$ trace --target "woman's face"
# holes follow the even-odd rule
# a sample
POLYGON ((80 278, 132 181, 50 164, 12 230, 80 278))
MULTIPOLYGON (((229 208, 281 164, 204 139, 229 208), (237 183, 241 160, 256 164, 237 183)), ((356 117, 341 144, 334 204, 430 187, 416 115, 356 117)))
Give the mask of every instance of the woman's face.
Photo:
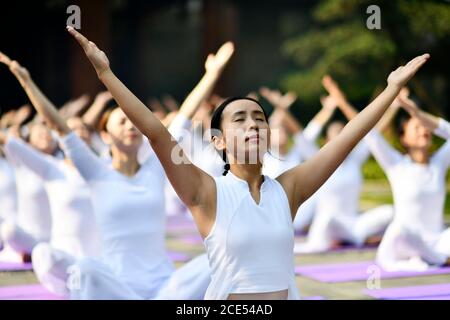
POLYGON ((245 164, 254 164, 261 163, 264 155, 268 151, 270 143, 270 128, 263 112, 260 106, 252 101, 243 99, 231 102, 224 110, 222 114, 221 126, 222 134, 214 139, 217 150, 226 150, 230 163, 245 164))
POLYGON ((401 138, 401 143, 408 149, 427 149, 431 146, 432 140, 432 135, 429 129, 422 125, 422 123, 417 118, 413 117, 408 120, 404 125, 404 132, 401 138))
POLYGON ((132 123, 120 108, 115 108, 111 113, 107 122, 106 127, 106 132, 102 131, 102 137, 105 143, 116 147, 120 150, 124 152, 131 153, 136 153, 141 145, 142 144, 143 136, 132 123))
POLYGON ((73 131, 82 139, 89 145, 91 142, 91 134, 88 128, 81 118, 77 117, 72 117, 67 120, 67 124, 69 128, 73 131))
POLYGON ((51 133, 51 130, 43 124, 36 123, 31 126, 30 129, 29 142, 33 147, 42 152, 47 154, 51 154, 55 151, 57 144, 51 133))

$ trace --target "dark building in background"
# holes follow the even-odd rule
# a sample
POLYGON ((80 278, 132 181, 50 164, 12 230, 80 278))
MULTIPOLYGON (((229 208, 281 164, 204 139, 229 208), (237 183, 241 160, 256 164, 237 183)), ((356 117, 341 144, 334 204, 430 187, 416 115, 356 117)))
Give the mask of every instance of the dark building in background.
MULTIPOLYGON (((121 0, 84 0, 78 1, 49 0, 45 1, 21 2, 5 5, 0 13, 0 50, 17 59, 30 70, 36 81, 57 106, 69 99, 87 92, 93 95, 103 88, 82 51, 64 29, 68 15, 65 11, 70 4, 78 4, 81 9, 81 31, 108 54, 113 69, 124 82, 144 101, 149 97, 170 93, 179 100, 183 99, 198 81, 204 71, 203 62, 209 52, 214 52, 224 41, 233 40, 237 47, 236 53, 215 91, 223 95, 245 94, 264 85, 276 85, 280 75, 288 70, 290 64, 281 57, 280 46, 284 38, 300 31, 294 28, 300 22, 308 19, 305 9, 311 6, 312 1, 243 1, 221 0, 163 0, 159 1, 121 0)), ((5 110, 25 103, 27 99, 14 78, 7 70, 0 70, 0 106, 5 110)))

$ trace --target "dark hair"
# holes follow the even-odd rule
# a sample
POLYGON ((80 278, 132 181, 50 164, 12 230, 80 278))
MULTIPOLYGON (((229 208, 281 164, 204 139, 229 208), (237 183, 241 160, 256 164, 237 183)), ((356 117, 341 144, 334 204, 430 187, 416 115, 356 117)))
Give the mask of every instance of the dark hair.
POLYGON ((97 125, 97 129, 99 132, 103 131, 107 132, 107 130, 106 126, 109 120, 111 113, 116 109, 120 107, 116 105, 112 106, 110 106, 104 110, 97 125))
POLYGON ((399 114, 396 120, 396 128, 397 134, 400 138, 404 135, 405 131, 405 128, 407 124, 411 119, 411 116, 405 111, 401 110, 400 109, 399 114))
MULTIPOLYGON (((225 108, 231 103, 237 100, 247 100, 255 102, 262 110, 265 117, 266 121, 268 121, 268 116, 265 110, 259 102, 259 101, 249 97, 242 97, 236 96, 238 97, 230 97, 226 99, 215 109, 211 118, 210 128, 212 137, 211 138, 215 136, 213 132, 221 131, 221 126, 222 114, 225 108)), ((222 151, 221 155, 224 162, 225 162, 224 171, 223 175, 225 176, 228 172, 231 169, 226 156, 226 153, 222 151)))

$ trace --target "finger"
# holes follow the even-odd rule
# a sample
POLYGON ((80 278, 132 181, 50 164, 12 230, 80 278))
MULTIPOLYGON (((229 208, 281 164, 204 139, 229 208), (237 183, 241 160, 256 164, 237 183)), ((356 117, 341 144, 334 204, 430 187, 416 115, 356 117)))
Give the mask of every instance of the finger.
POLYGON ((407 65, 414 65, 425 59, 425 60, 429 58, 431 56, 428 53, 426 54, 424 54, 416 57, 410 61, 409 61, 407 65))
POLYGON ((83 49, 87 49, 87 48, 89 44, 89 40, 71 26, 67 26, 67 29, 69 33, 73 36, 82 47, 83 49))
POLYGON ((0 52, 0 62, 5 64, 8 65, 11 63, 11 59, 6 55, 4 53, 0 52))
POLYGON ((224 57, 229 57, 233 54, 234 50, 234 44, 231 42, 227 42, 221 46, 217 52, 216 55, 224 57))

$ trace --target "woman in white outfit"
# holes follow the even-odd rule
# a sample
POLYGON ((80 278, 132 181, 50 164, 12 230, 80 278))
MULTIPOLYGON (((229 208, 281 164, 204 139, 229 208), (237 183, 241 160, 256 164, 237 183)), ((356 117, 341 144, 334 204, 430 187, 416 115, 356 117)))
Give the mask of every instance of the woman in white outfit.
MULTIPOLYGON (((316 193, 317 200, 315 217, 309 231, 306 243, 297 243, 294 250, 298 254, 321 252, 332 249, 335 245, 345 242, 360 247, 372 237, 381 235, 393 218, 394 211, 391 205, 380 206, 361 214, 359 212, 359 201, 363 182, 362 167, 370 155, 370 151, 365 138, 354 149, 328 180, 316 193)), ((334 81, 328 76, 324 76, 323 83, 330 94, 327 98, 331 104, 340 106, 343 99, 336 94, 342 94, 334 81)), ((328 142, 337 137, 344 127, 343 122, 335 121, 329 125, 326 135, 328 142)), ((380 122, 384 127, 387 123, 386 116, 392 117, 391 112, 387 112, 380 122)))
MULTIPOLYGON (((289 106, 295 101, 296 97, 294 94, 290 93, 283 95, 278 91, 262 88, 260 92, 276 109, 269 118, 269 122, 271 130, 271 152, 265 155, 262 173, 274 179, 286 171, 300 164, 315 155, 319 149, 316 142, 321 130, 322 126, 329 121, 333 114, 336 106, 332 104, 330 100, 326 98, 321 99, 323 107, 308 124, 304 130, 301 130, 301 126, 295 118, 289 111, 289 106), (293 136, 293 145, 288 150, 288 137, 289 131, 293 136)), ((310 224, 313 219, 316 210, 317 192, 299 207, 294 223, 294 228, 302 233, 310 224)))
MULTIPOLYGON (((43 241, 49 241, 51 230, 51 214, 49 200, 45 189, 43 180, 30 169, 6 150, 5 151, 6 159, 13 169, 16 180, 17 204, 17 213, 14 219, 10 220, 5 220, 1 225, 0 234, 4 244, 4 248, 0 254, 0 261, 7 262, 18 262, 29 261, 31 258, 31 253, 36 244, 43 241)), ((54 154, 56 147, 56 143, 49 129, 40 123, 34 123, 29 125, 30 130, 29 137, 29 142, 32 147, 39 151, 49 155, 54 154)))
POLYGON ((261 175, 262 160, 270 142, 268 119, 258 102, 250 98, 231 98, 222 103, 215 111, 211 123, 214 144, 228 162, 224 177, 214 178, 195 166, 185 157, 181 163, 174 163, 172 156, 173 150, 179 148, 167 130, 146 106, 133 95, 111 70, 106 55, 72 27, 67 27, 69 31, 81 45, 96 71, 98 76, 133 123, 147 136, 167 175, 175 190, 191 211, 200 233, 204 240, 212 273, 212 281, 206 293, 206 299, 276 299, 299 298, 295 282, 293 249, 294 235, 292 224, 299 205, 316 191, 341 163, 352 149, 377 122, 397 95, 400 89, 429 58, 428 54, 419 56, 390 74, 387 89, 376 99, 349 124, 338 137, 321 149, 315 156, 301 165, 287 171, 276 179, 261 175))
MULTIPOLYGON (((202 299, 210 280, 210 273, 206 255, 202 255, 194 259, 176 271, 166 255, 164 234, 165 214, 163 192, 166 178, 158 160, 149 146, 142 151, 142 136, 118 107, 104 114, 101 124, 101 135, 105 142, 111 146, 112 163, 108 164, 98 158, 77 135, 72 132, 51 104, 47 103, 42 104, 36 103, 37 111, 60 133, 63 150, 76 167, 91 189, 93 204, 101 237, 101 257, 80 259, 71 268, 70 287, 72 299, 202 299)), ((221 61, 215 61, 224 57, 211 56, 214 72, 208 70, 198 87, 191 94, 186 101, 186 107, 181 109, 184 113, 194 109, 196 104, 200 103, 211 86, 217 79, 216 69, 224 66, 221 61)))
POLYGON ((432 116, 420 110, 412 100, 403 96, 400 101, 411 117, 403 121, 400 126, 400 141, 407 151, 406 155, 401 154, 387 143, 380 133, 376 132, 370 133, 369 138, 370 147, 376 159, 387 175, 393 191, 395 210, 395 216, 393 221, 389 226, 383 238, 377 253, 377 263, 388 271, 410 270, 419 271, 424 270, 432 266, 450 265, 450 228, 445 230, 443 217, 446 189, 446 176, 450 163, 450 124, 446 120, 432 116), (434 154, 430 154, 432 132, 447 140, 434 154))
MULTIPOLYGON (((66 285, 68 277, 67 269, 77 259, 90 256, 96 256, 99 252, 99 243, 89 188, 77 170, 68 158, 60 159, 39 152, 18 138, 9 138, 5 146, 6 151, 24 166, 28 168, 42 180, 48 195, 52 218, 52 224, 50 242, 42 242, 35 246, 32 252, 33 268, 39 281, 50 291, 58 295, 67 296, 68 292, 66 285)), ((27 70, 14 61, 9 64, 10 69, 20 82, 35 108, 40 112, 46 109, 55 109, 53 105, 45 96, 34 82, 27 70)), ((79 118, 70 118, 67 123, 78 135, 88 143, 90 139, 90 133, 79 118)))
MULTIPOLYGON (((17 213, 17 199, 16 184, 14 172, 13 168, 3 155, 4 154, 0 146, 0 248, 3 248, 3 242, 1 234, 1 226, 3 221, 14 221, 17 213)), ((3 132, 0 132, 0 140, 3 136, 3 132)), ((0 141, 0 145, 4 145, 4 141, 0 141)))

